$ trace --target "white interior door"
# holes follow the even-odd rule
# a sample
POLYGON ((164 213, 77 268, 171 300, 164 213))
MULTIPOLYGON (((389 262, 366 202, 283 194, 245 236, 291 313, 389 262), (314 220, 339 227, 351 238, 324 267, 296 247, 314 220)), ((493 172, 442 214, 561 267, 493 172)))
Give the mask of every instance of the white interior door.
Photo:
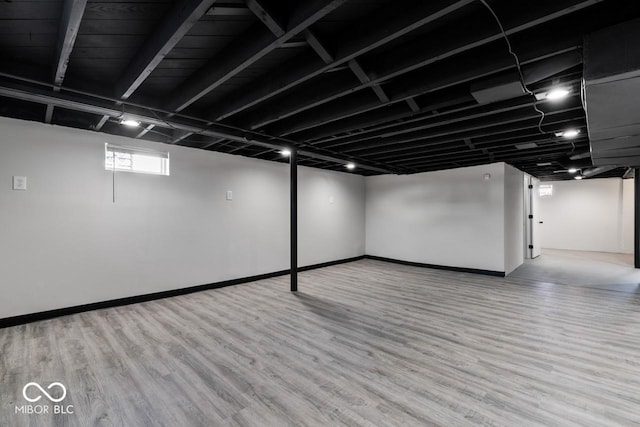
POLYGON ((524 179, 523 186, 524 184, 523 198, 524 210, 523 208, 524 215, 523 220, 524 240, 524 252, 526 260, 532 258, 531 250, 529 246, 532 240, 531 233, 531 222, 528 217, 531 211, 531 189, 528 187, 531 183, 531 176, 527 174, 524 174, 524 179))
POLYGON ((541 254, 540 229, 541 222, 539 207, 540 209, 540 182, 537 178, 531 177, 530 194, 530 207, 529 218, 531 230, 531 238, 529 244, 531 258, 536 258, 541 254))

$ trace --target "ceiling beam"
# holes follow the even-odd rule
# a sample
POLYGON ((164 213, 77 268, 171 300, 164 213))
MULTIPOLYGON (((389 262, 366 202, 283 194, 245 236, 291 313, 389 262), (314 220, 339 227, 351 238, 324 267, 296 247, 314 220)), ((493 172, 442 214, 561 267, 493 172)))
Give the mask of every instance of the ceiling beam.
MULTIPOLYGON (((489 153, 493 154, 496 156, 504 155, 510 153, 519 153, 523 150, 515 148, 513 142, 507 140, 503 140, 498 142, 489 144, 478 145, 470 144, 474 147, 472 148, 463 141, 459 141, 454 145, 425 150, 421 152, 415 153, 415 157, 406 158, 402 160, 387 160, 391 163, 401 163, 410 162, 417 159, 427 159, 436 160, 444 158, 454 158, 458 160, 489 153)), ((568 141, 557 138, 539 138, 530 140, 527 142, 533 142, 542 148, 553 146, 567 146, 568 141)), ((582 139, 574 141, 574 143, 587 143, 586 137, 582 139)))
MULTIPOLYGON (((534 105, 543 110, 544 106, 548 107, 553 105, 552 101, 536 101, 533 97, 527 95, 517 98, 485 105, 468 106, 452 110, 436 115, 422 115, 404 122, 385 126, 379 130, 342 138, 338 140, 332 139, 317 142, 313 145, 320 145, 326 142, 328 145, 335 146, 341 144, 348 144, 382 138, 386 138, 452 124, 485 117, 489 117, 503 113, 519 110, 532 112, 534 105)), ((565 109, 567 106, 578 107, 582 105, 579 96, 579 92, 575 92, 561 104, 565 109)))
MULTIPOLYGON (((362 147, 353 150, 349 149, 340 151, 349 154, 368 157, 374 156, 377 160, 386 162, 392 159, 399 159, 403 157, 407 160, 412 158, 415 154, 416 150, 427 149, 427 147, 431 147, 443 145, 469 138, 487 137, 489 139, 497 135, 509 134, 528 133, 537 126, 536 119, 531 117, 516 121, 509 121, 506 123, 497 122, 492 125, 476 129, 471 129, 446 135, 442 135, 435 137, 426 137, 421 139, 417 138, 406 142, 393 145, 379 145, 369 149, 362 147)), ((570 113, 565 113, 549 125, 558 130, 563 124, 570 123, 572 127, 585 128, 584 117, 575 116, 570 113)))
POLYGON ((87 0, 65 0, 61 19, 55 58, 54 65, 54 76, 53 81, 56 86, 61 86, 65 77, 70 56, 73 49, 83 15, 86 6, 87 0))
POLYGON ((150 75, 165 57, 195 24, 209 9, 216 0, 181 0, 173 4, 165 14, 160 24, 137 52, 117 82, 115 92, 116 98, 128 99, 150 75))
MULTIPOLYGON (((387 92, 391 94, 390 103, 404 102, 408 99, 460 85, 492 75, 515 69, 513 58, 501 51, 497 52, 487 47, 452 58, 388 84, 387 92)), ((382 106, 363 101, 362 107, 358 109, 356 100, 359 94, 355 94, 335 102, 320 106, 284 121, 274 124, 266 129, 268 133, 282 136, 289 135, 374 109, 382 106)), ((530 46, 520 58, 524 70, 536 67, 535 62, 543 60, 551 56, 567 55, 581 62, 581 57, 576 51, 576 47, 562 42, 556 45, 530 46)), ((255 119, 252 124, 278 120, 278 116, 291 114, 290 105, 300 102, 293 95, 288 102, 282 102, 276 107, 270 109, 262 119, 255 119)), ((333 100, 341 98, 344 94, 336 94, 333 100)), ((558 73, 564 69, 556 69, 558 73)), ((562 66, 567 64, 562 60, 562 66)))
POLYGON ((54 108, 53 105, 48 104, 46 107, 44 123, 50 124, 52 120, 54 108))
MULTIPOLYGON (((498 29, 493 18, 489 15, 485 15, 488 19, 480 21, 476 13, 470 23, 469 28, 452 35, 448 28, 443 28, 434 34, 430 34, 430 38, 435 38, 439 43, 429 43, 425 49, 425 40, 419 38, 391 52, 386 60, 380 63, 380 68, 375 70, 379 81, 389 80, 434 63, 469 51, 488 44, 503 41, 503 35, 498 29), (406 54, 412 51, 413 55, 406 54)), ((558 38, 578 46, 582 46, 582 39, 583 29, 573 25, 569 26, 562 22, 552 22, 560 18, 570 15, 604 1, 605 0, 559 0, 544 3, 532 8, 533 12, 528 14, 522 13, 518 14, 504 23, 505 31, 510 38, 512 45, 517 46, 518 53, 526 50, 526 46, 520 46, 521 42, 527 43, 529 39, 535 38, 538 45, 549 43, 557 43, 558 38), (539 31, 542 25, 553 26, 553 31, 539 31)))
MULTIPOLYGON (((364 70, 360 64, 356 59, 353 59, 348 62, 349 67, 357 77, 361 84, 369 86, 372 80, 369 76, 364 70)), ((381 102, 384 103, 389 102, 389 97, 384 91, 380 85, 371 85, 370 87, 381 102)))
POLYGON ((412 112, 417 113, 421 110, 419 106, 415 100, 415 98, 409 98, 405 100, 407 104, 410 108, 412 112))
POLYGON ((435 21, 471 3, 476 0, 437 0, 433 1, 414 1, 409 5, 404 5, 402 14, 397 14, 397 4, 363 20, 363 24, 356 30, 360 37, 352 37, 354 29, 350 28, 338 37, 342 42, 339 48, 333 55, 334 60, 328 64, 324 61, 313 62, 297 60, 294 66, 289 67, 285 70, 278 69, 258 81, 243 88, 224 101, 213 107, 209 115, 212 120, 222 120, 311 79, 374 49, 405 35, 422 26, 435 21))
POLYGON ((273 12, 269 10, 268 5, 262 0, 246 0, 246 5, 259 20, 277 37, 283 36, 286 30, 284 26, 279 21, 275 16, 273 12))
POLYGON ((314 31, 310 29, 306 29, 303 33, 305 39, 308 44, 326 64, 331 64, 334 60, 334 56, 325 45, 325 44, 320 41, 314 31))
MULTIPOLYGON (((402 113, 402 116, 414 116, 413 118, 400 122, 395 122, 393 117, 383 116, 386 124, 370 131, 312 142, 311 145, 329 147, 333 148, 358 143, 362 145, 367 144, 371 141, 373 145, 387 138, 444 126, 460 123, 463 127, 468 120, 487 118, 511 111, 524 111, 535 114, 531 108, 535 105, 544 110, 544 106, 550 106, 552 101, 536 101, 534 97, 528 95, 524 95, 518 98, 511 99, 486 105, 473 104, 436 114, 428 113, 417 116, 412 113, 402 113)), ((575 90, 569 98, 563 101, 564 109, 569 106, 580 107, 579 90, 575 90)), ((575 79, 570 80, 564 79, 563 85, 578 84, 581 80, 575 79)), ((455 93, 447 92, 441 95, 446 99, 455 99, 455 93)), ((441 104, 432 104, 426 107, 431 111, 435 108, 440 108, 441 104)))
MULTIPOLYGON (((53 82, 57 90, 63 83, 68 66, 69 60, 71 55, 86 6, 87 0, 65 0, 58 30, 58 38, 56 48, 56 53, 53 65, 53 82)), ((45 115, 45 123, 51 123, 54 107, 51 105, 47 105, 45 115)))
MULTIPOLYGON (((293 141, 280 139, 244 130, 216 124, 208 125, 202 120, 169 114, 167 111, 157 110, 148 107, 128 106, 127 117, 145 124, 191 132, 214 138, 223 138, 244 144, 272 149, 282 149, 299 145, 293 141)), ((113 100, 95 99, 89 99, 71 94, 46 90, 29 86, 0 82, 0 96, 36 103, 47 104, 72 110, 116 118, 120 117, 122 113, 121 108, 113 103, 113 100)), ((298 152, 304 156, 341 164, 345 164, 355 158, 351 156, 342 157, 337 153, 327 150, 319 150, 302 146, 298 148, 298 152)), ((397 173, 397 170, 388 169, 383 165, 377 166, 358 158, 357 163, 360 168, 383 173, 397 173)))
POLYGON ((297 7, 287 19, 288 25, 286 30, 280 37, 276 37, 268 30, 262 27, 252 27, 248 32, 236 39, 227 47, 175 90, 165 103, 167 110, 177 112, 181 111, 221 85, 265 56, 296 35, 300 33, 338 7, 347 0, 305 0, 296 2, 297 7))
MULTIPOLYGON (((357 115, 329 123, 322 127, 317 127, 299 133, 295 136, 300 140, 318 142, 340 139, 347 136, 336 136, 343 133, 352 132, 366 132, 368 128, 375 126, 382 126, 392 122, 408 118, 415 115, 415 113, 407 111, 405 106, 396 103, 387 105, 365 114, 357 115)), ((429 95, 426 102, 424 100, 420 113, 432 115, 437 110, 461 105, 477 107, 476 101, 471 95, 467 87, 456 87, 443 92, 433 93, 429 95)))
POLYGON ((95 132, 96 131, 100 131, 102 128, 106 123, 110 117, 109 115, 102 115, 98 122, 94 127, 95 132))
MULTIPOLYGON (((557 140, 556 136, 550 135, 543 135, 538 132, 536 124, 532 121, 529 127, 518 130, 509 129, 505 126, 497 126, 483 133, 478 132, 478 136, 459 136, 446 141, 432 141, 413 152, 401 152, 395 153, 391 152, 375 157, 380 160, 390 164, 403 163, 418 158, 427 157, 433 152, 445 149, 452 144, 458 143, 461 144, 465 139, 472 140, 471 144, 477 149, 487 149, 505 143, 515 144, 532 142, 541 143, 557 140)), ((568 121, 557 121, 554 125, 560 127, 568 121)), ((568 123, 575 123, 572 119, 568 123)), ((581 137, 579 139, 573 141, 581 141, 581 137)))
POLYGON ((155 126, 154 124, 150 124, 146 126, 145 125, 144 129, 139 132, 135 137, 137 139, 142 137, 152 130, 155 126))
MULTIPOLYGON (((489 162, 498 162, 502 161, 510 163, 514 163, 528 161, 534 159, 554 157, 566 154, 573 149, 565 144, 561 145, 552 145, 545 147, 541 147, 530 149, 520 150, 523 152, 519 155, 505 154, 494 154, 493 159, 489 162)), ((435 160, 437 161, 415 159, 415 161, 407 163, 408 167, 415 168, 442 168, 455 162, 463 166, 467 166, 473 163, 477 163, 484 164, 488 163, 486 154, 482 153, 471 157, 458 158, 447 160, 435 160)), ((424 157, 428 159, 429 155, 424 157)))
MULTIPOLYGON (((390 102, 403 102, 416 96, 457 84, 461 84, 510 69, 515 69, 515 63, 512 57, 496 51, 488 46, 440 62, 417 72, 405 75, 402 80, 387 82, 387 91, 390 95, 390 102), (424 84, 418 84, 421 80, 424 84)), ((267 106, 253 114, 261 116, 252 118, 248 127, 255 130, 286 118, 291 118, 288 122, 276 124, 268 128, 269 133, 279 135, 287 135, 313 127, 314 121, 322 121, 323 115, 316 110, 309 111, 310 122, 299 116, 294 116, 330 102, 337 102, 339 98, 353 94, 353 92, 373 86, 366 83, 357 87, 345 85, 338 86, 332 91, 318 92, 317 96, 309 96, 314 102, 306 102, 304 97, 300 98, 293 94, 275 105, 267 106)), ((533 39, 528 44, 525 55, 520 58, 528 79, 525 83, 530 84, 550 75, 561 72, 582 62, 582 58, 573 39, 554 43, 552 49, 537 44, 538 40, 533 39), (540 65, 526 65, 533 61, 545 61, 540 65), (555 58, 548 58, 551 54, 555 58)), ((330 116, 339 119, 340 108, 330 104, 330 116)))
MULTIPOLYGON (((413 55, 406 55, 404 49, 398 49, 398 58, 393 57, 387 61, 383 61, 383 67, 375 73, 377 77, 369 82, 353 86, 342 92, 340 96, 344 96, 356 90, 371 86, 379 86, 382 82, 444 59, 489 43, 502 39, 502 34, 496 30, 494 21, 487 21, 480 31, 476 29, 478 23, 474 21, 474 32, 463 32, 458 36, 451 37, 449 33, 437 43, 427 43, 423 40, 416 40, 414 49, 405 49, 413 55)), ((265 100, 297 85, 320 73, 311 73, 307 76, 301 77, 296 70, 292 70, 291 74, 276 70, 264 79, 274 83, 267 86, 260 87, 249 86, 244 90, 239 90, 232 103, 213 108, 214 116, 218 119, 222 119, 265 100), (268 93, 269 87, 273 89, 268 93)), ((519 16, 517 20, 507 25, 507 33, 511 35, 518 33, 603 1, 604 0, 590 0, 577 2, 576 0, 563 0, 550 6, 537 8, 535 14, 527 16, 519 16)), ((301 111, 299 110, 288 113, 283 110, 279 115, 278 120, 301 111)), ((575 44, 580 44, 581 38, 577 36, 575 44)), ((326 102, 335 99, 335 95, 331 95, 326 102)), ((339 65, 339 59, 331 65, 339 65)), ((350 55, 348 60, 356 57, 350 55)))
MULTIPOLYGON (((494 118, 490 121, 484 120, 473 120, 463 126, 443 126, 431 132, 419 132, 400 138, 387 138, 369 142, 357 143, 340 148, 340 152, 358 155, 366 152, 367 155, 379 155, 404 151, 427 146, 444 144, 468 138, 474 138, 513 132, 537 126, 540 117, 532 111, 528 115, 521 112, 510 112, 494 118)), ((584 123, 584 117, 578 108, 572 108, 549 114, 548 126, 550 130, 557 130, 556 123, 580 122, 581 127, 584 123)), ((330 149, 336 149, 332 147, 323 147, 330 149)))
MULTIPOLYGON (((483 111, 506 111, 514 106, 535 105, 546 105, 549 101, 535 101, 532 97, 526 96, 482 106, 477 103, 466 87, 459 87, 454 90, 447 90, 439 92, 436 97, 428 96, 428 104, 423 101, 424 106, 416 113, 412 112, 406 112, 404 106, 397 104, 390 105, 386 110, 394 108, 393 112, 388 113, 389 120, 383 122, 375 117, 369 118, 372 113, 354 120, 342 120, 337 126, 325 127, 321 131, 303 132, 297 135, 297 139, 305 141, 313 140, 313 144, 328 142, 334 143, 341 140, 348 140, 353 141, 383 135, 393 130, 408 129, 421 123, 444 119, 451 119, 459 115, 473 114, 483 111), (437 99, 452 101, 448 104, 437 103, 437 99), (354 131, 347 134, 337 135, 348 130, 354 131), (438 112, 443 106, 447 108, 446 111, 438 112), (397 114, 393 113, 397 110, 397 114)), ((576 96, 581 92, 577 84, 582 81, 582 72, 565 75, 558 78, 554 78, 553 83, 549 82, 536 86, 535 91, 548 91, 552 85, 560 84, 572 87, 576 91, 569 96, 576 96)), ((380 109, 372 114, 379 114, 385 109, 380 109)))

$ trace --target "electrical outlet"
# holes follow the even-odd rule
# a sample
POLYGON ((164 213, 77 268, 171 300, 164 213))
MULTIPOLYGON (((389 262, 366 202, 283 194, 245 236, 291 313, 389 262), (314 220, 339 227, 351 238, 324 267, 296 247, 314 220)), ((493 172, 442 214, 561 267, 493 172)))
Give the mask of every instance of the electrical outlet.
POLYGON ((13 190, 19 190, 26 191, 27 189, 27 177, 25 176, 13 176, 13 190))

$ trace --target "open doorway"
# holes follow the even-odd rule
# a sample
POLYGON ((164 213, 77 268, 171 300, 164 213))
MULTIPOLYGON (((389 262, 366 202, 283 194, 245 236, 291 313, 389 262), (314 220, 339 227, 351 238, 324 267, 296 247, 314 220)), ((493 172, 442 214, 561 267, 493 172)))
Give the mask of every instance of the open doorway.
POLYGON ((593 286, 626 286, 640 291, 640 270, 634 268, 633 252, 634 248, 634 183, 632 179, 609 178, 598 178, 582 180, 547 181, 541 182, 532 176, 524 176, 525 194, 525 220, 526 263, 509 276, 552 282, 593 286))

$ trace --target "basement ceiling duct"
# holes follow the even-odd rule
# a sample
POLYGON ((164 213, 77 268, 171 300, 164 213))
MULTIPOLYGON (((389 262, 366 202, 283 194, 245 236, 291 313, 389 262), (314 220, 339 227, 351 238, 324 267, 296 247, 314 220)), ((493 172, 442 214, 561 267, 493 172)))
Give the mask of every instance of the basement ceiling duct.
POLYGON ((640 108, 638 104, 640 97, 640 26, 640 20, 635 20, 604 29, 586 37, 584 47, 584 94, 592 156, 594 166, 613 165, 635 167, 640 166, 640 108))

